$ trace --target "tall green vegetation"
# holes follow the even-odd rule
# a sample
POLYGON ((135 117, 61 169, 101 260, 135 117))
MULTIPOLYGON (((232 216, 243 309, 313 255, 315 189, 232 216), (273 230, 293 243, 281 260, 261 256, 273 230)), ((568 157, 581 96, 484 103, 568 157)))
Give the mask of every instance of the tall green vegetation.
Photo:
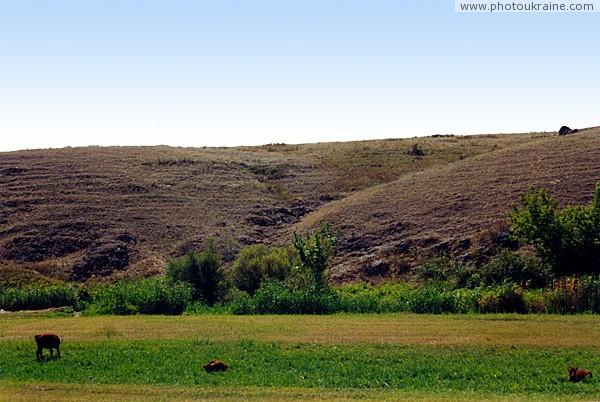
POLYGON ((252 295, 258 290, 262 283, 271 280, 283 281, 288 277, 298 260, 298 256, 296 250, 291 247, 267 247, 266 245, 256 244, 245 248, 240 251, 229 272, 232 284, 237 288, 252 295))
POLYGON ((264 246, 252 246, 241 252, 233 267, 234 281, 238 289, 245 291, 233 298, 230 305, 231 311, 237 314, 326 314, 340 311, 339 294, 328 286, 328 271, 330 260, 334 253, 337 234, 330 226, 323 224, 318 230, 303 236, 294 233, 293 247, 279 248, 268 248, 264 246), (239 279, 249 279, 249 284, 241 284, 239 279), (255 271, 249 271, 253 266, 255 271))
POLYGON ((76 305, 78 300, 78 291, 73 285, 66 285, 34 286, 30 285, 23 287, 14 287, 0 288, 0 308, 11 311, 20 310, 33 310, 76 305))
POLYGON ((500 249, 488 262, 477 265, 457 261, 449 256, 440 256, 426 261, 414 269, 415 279, 422 283, 432 283, 439 284, 452 289, 467 288, 471 289, 479 287, 497 286, 507 284, 514 284, 530 288, 538 288, 550 284, 552 279, 551 274, 541 265, 536 257, 530 254, 520 253, 505 249, 500 249))
POLYGON ((552 198, 545 189, 536 190, 532 186, 527 193, 521 196, 521 205, 515 206, 510 214, 510 221, 515 239, 533 245, 544 262, 552 269, 556 276, 565 276, 577 274, 600 274, 600 184, 596 184, 594 197, 589 206, 578 205, 565 207, 560 211, 557 206, 557 201, 552 198))
POLYGON ((198 254, 192 250, 188 251, 182 258, 171 261, 168 265, 166 271, 167 278, 175 281, 188 283, 192 288, 193 294, 193 300, 202 302, 211 306, 217 302, 219 295, 221 281, 223 280, 223 272, 221 268, 221 259, 220 255, 217 251, 217 245, 214 238, 209 238, 206 242, 205 247, 202 253, 198 254))
POLYGON ((122 281, 115 284, 102 285, 92 289, 90 296, 91 302, 85 314, 113 314, 118 315, 151 314, 177 315, 182 314, 187 305, 191 303, 192 292, 190 286, 184 283, 168 281, 159 277, 153 277, 127 281, 122 281))
POLYGON ((495 255, 477 263, 460 261, 447 256, 440 256, 425 262, 413 270, 415 281, 394 285, 369 286, 364 284, 338 287, 329 285, 329 270, 339 233, 323 223, 320 228, 303 236, 294 233, 293 243, 286 247, 271 247, 255 245, 242 249, 233 264, 224 271, 214 238, 209 238, 200 254, 192 250, 168 264, 164 278, 151 278, 110 284, 79 286, 30 285, 17 287, 18 281, 4 281, 0 289, 0 308, 8 310, 69 306, 89 314, 180 314, 184 312, 228 312, 236 314, 307 314, 408 312, 421 313, 495 313, 510 312, 529 313, 600 313, 600 183, 590 206, 574 206, 558 210, 556 201, 544 190, 536 191, 532 189, 521 197, 522 205, 514 207, 510 217, 514 238, 535 245, 538 255, 501 248, 495 255))
POLYGON ((294 232, 294 247, 298 252, 301 263, 300 268, 304 269, 309 275, 309 281, 312 282, 317 289, 326 289, 328 282, 328 271, 330 259, 334 255, 336 242, 339 234, 333 230, 329 224, 322 224, 318 231, 312 233, 308 233, 303 237, 294 232))

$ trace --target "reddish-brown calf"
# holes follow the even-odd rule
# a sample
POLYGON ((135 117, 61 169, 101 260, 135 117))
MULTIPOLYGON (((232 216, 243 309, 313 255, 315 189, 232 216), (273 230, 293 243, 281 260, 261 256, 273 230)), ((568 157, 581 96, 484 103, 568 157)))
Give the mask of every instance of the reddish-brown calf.
POLYGON ((50 359, 53 355, 53 349, 56 349, 58 358, 60 358, 60 339, 58 335, 49 333, 44 334, 34 335, 37 345, 36 358, 39 360, 43 358, 43 354, 42 349, 50 349, 50 359))
POLYGON ((207 372, 220 371, 225 371, 229 366, 225 363, 223 361, 217 360, 213 360, 208 363, 203 366, 203 367, 207 372))
POLYGON ((577 367, 568 367, 567 369, 569 373, 568 383, 569 382, 578 382, 584 380, 586 376, 593 377, 591 372, 587 370, 580 370, 579 371, 577 367))

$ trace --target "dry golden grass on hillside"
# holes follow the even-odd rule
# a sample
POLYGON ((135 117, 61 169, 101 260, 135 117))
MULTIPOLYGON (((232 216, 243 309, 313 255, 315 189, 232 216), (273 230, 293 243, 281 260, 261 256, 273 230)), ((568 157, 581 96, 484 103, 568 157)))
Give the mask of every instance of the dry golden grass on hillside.
POLYGON ((21 151, 0 154, 0 266, 34 270, 52 278, 81 281, 156 274, 162 271, 168 259, 182 255, 189 248, 201 249, 206 237, 215 236, 226 263, 232 261, 239 249, 253 243, 278 244, 289 241, 294 230, 305 231, 324 219, 342 231, 342 244, 334 272, 355 275, 374 261, 394 254, 397 249, 425 243, 430 245, 470 236, 502 218, 518 192, 525 191, 529 183, 549 186, 566 200, 581 201, 590 194, 589 186, 600 179, 590 161, 598 149, 598 130, 562 137, 549 133, 508 135, 446 136, 337 143, 290 145, 280 144, 235 148, 95 147, 21 151))
POLYGON ((464 252, 477 246, 478 237, 487 230, 504 223, 511 207, 519 202, 519 194, 527 191, 530 186, 547 188, 563 205, 588 203, 593 195, 595 183, 600 182, 600 166, 597 162, 600 151, 600 128, 564 137, 552 136, 483 154, 453 163, 436 166, 426 170, 407 174, 395 181, 366 189, 346 198, 333 202, 308 216, 296 226, 296 230, 307 230, 318 226, 318 222, 325 221, 341 229, 344 235, 341 242, 342 256, 338 261, 336 274, 341 281, 359 276, 376 261, 396 256, 400 253, 409 254, 424 248, 441 249, 464 248, 464 252))

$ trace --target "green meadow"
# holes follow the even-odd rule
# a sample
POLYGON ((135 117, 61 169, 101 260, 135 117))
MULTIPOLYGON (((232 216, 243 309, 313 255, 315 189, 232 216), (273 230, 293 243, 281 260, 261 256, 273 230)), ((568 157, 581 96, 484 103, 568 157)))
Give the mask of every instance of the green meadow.
POLYGON ((35 317, 13 314, 0 320, 0 400, 234 400, 530 400, 597 400, 600 396, 600 382, 595 377, 581 383, 568 383, 566 368, 573 365, 593 371, 600 367, 600 316, 478 315, 454 315, 436 316, 405 314, 311 316, 224 316, 214 315, 169 317, 143 316, 121 317, 35 317), (61 359, 36 362, 33 335, 46 330, 62 334, 61 359), (222 359, 231 366, 226 372, 206 373, 201 366, 212 359, 222 359))

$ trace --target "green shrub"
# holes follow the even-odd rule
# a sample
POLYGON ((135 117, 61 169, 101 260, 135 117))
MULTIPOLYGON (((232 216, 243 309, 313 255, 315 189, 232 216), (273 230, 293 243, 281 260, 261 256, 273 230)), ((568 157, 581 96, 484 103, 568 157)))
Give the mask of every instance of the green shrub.
POLYGON ((481 312, 479 301, 482 296, 483 292, 484 292, 482 288, 469 289, 463 288, 465 289, 457 289, 451 292, 453 300, 452 304, 454 313, 463 314, 477 313, 481 312))
POLYGON ((261 314, 292 314, 291 307, 291 298, 290 291, 281 281, 270 281, 265 283, 257 290, 252 298, 255 312, 261 314))
POLYGON ((230 310, 232 314, 239 315, 247 315, 256 314, 256 304, 251 296, 244 292, 241 292, 233 297, 229 303, 230 310))
POLYGON ((497 254, 486 264, 482 266, 479 273, 480 285, 485 286, 499 285, 505 283, 514 283, 531 288, 537 288, 546 286, 550 281, 552 275, 550 271, 544 268, 534 256, 526 255, 503 249, 497 254))
POLYGON ((481 295, 478 302, 481 313, 527 313, 527 308, 525 302, 523 289, 515 284, 506 284, 498 287, 491 288, 481 295))
POLYGON ((333 287, 324 292, 311 288, 296 289, 282 282, 273 281, 264 283, 253 297, 244 292, 240 292, 234 296, 229 304, 229 311, 236 314, 326 314, 339 312, 352 313, 374 313, 411 312, 421 314, 433 314, 454 313, 459 314, 482 313, 557 313, 561 314, 591 312, 600 314, 600 279, 592 277, 564 279, 556 282, 552 289, 535 289, 527 290, 513 283, 470 289, 451 289, 434 282, 421 287, 413 284, 386 284, 374 286, 363 283, 333 287))
POLYGON ((390 301, 389 292, 384 292, 392 287, 390 285, 370 286, 364 282, 358 284, 348 285, 338 288, 340 295, 340 307, 342 311, 350 313, 379 313, 389 311, 397 311, 397 294, 391 297, 391 303, 390 301), (384 308, 384 303, 388 307, 384 308))
POLYGON ((316 285, 312 285, 292 292, 292 311, 296 314, 332 314, 340 311, 340 300, 339 293, 333 289, 329 288, 325 289, 320 288, 316 285))
POLYGON ((600 184, 596 184, 594 199, 589 206, 567 206, 562 211, 557 211, 557 202, 551 198, 546 190, 542 189, 537 192, 531 186, 529 193, 521 195, 521 206, 515 206, 510 214, 510 222, 516 239, 535 246, 544 263, 548 264, 558 277, 579 274, 600 274, 600 184))
POLYGON ((168 265, 166 271, 166 275, 170 280, 187 283, 192 287, 193 293, 193 300, 200 300, 209 305, 214 305, 219 297, 221 282, 223 279, 223 273, 221 269, 221 258, 217 251, 216 241, 210 237, 206 243, 204 251, 198 254, 191 250, 182 258, 171 261, 168 265))
POLYGON ((507 249, 501 249, 489 262, 478 267, 457 261, 448 256, 442 256, 431 259, 418 266, 414 269, 415 277, 418 281, 427 284, 440 284, 451 289, 472 288, 500 285, 506 283, 515 283, 529 288, 536 287, 543 287, 551 281, 552 273, 542 265, 536 257, 528 255, 517 253, 507 249))
POLYGON ((386 284, 375 286, 362 283, 343 286, 337 289, 340 293, 340 311, 354 313, 378 313, 401 312, 428 313, 434 314, 445 313, 475 313, 479 311, 478 300, 482 293, 481 289, 459 289, 453 290, 445 288, 438 283, 430 283, 425 286, 418 286, 407 284, 386 284))
POLYGON ((176 315, 181 314, 192 299, 192 292, 190 287, 182 283, 172 283, 158 277, 126 281, 100 286, 91 292, 92 303, 89 312, 100 314, 128 315, 137 314, 157 314, 176 315))
POLYGON ((544 292, 544 297, 546 304, 546 310, 550 313, 568 314, 581 313, 600 313, 600 277, 566 277, 555 280, 552 287, 544 292))
POLYGON ((269 281, 263 283, 253 296, 240 296, 233 301, 232 311, 237 314, 329 314, 341 311, 340 306, 340 299, 339 292, 333 289, 318 289, 314 284, 300 289, 291 288, 288 284, 280 281, 269 281))
POLYGON ((472 277, 476 272, 475 268, 471 265, 462 263, 455 260, 448 256, 440 256, 427 261, 415 268, 414 272, 417 279, 425 283, 438 283, 447 285, 454 289, 466 287, 471 287, 473 282, 472 277))
POLYGON ((535 313, 540 314, 548 312, 547 307, 547 302, 545 296, 546 289, 529 289, 523 291, 523 300, 525 304, 525 307, 528 313, 535 313))
POLYGON ((408 300, 409 310, 415 313, 426 313, 430 314, 451 313, 456 311, 452 295, 436 285, 426 285, 414 292, 408 300))
POLYGON ((298 264, 298 256, 296 251, 290 247, 274 247, 270 248, 264 245, 252 245, 241 250, 233 264, 229 272, 231 280, 234 286, 241 290, 246 292, 251 295, 259 288, 262 282, 272 279, 282 281, 288 277, 294 265, 298 264))
POLYGON ((29 286, 21 288, 12 287, 0 290, 0 309, 11 311, 22 310, 33 310, 75 305, 77 298, 77 292, 75 287, 70 285, 64 286, 53 286, 39 287, 29 286))
POLYGON ((314 284, 317 289, 325 289, 328 284, 328 268, 329 262, 335 251, 335 245, 338 237, 338 233, 333 231, 329 224, 322 224, 319 230, 312 233, 308 233, 303 237, 295 233, 293 246, 298 251, 301 267, 309 274, 309 278, 314 284))

